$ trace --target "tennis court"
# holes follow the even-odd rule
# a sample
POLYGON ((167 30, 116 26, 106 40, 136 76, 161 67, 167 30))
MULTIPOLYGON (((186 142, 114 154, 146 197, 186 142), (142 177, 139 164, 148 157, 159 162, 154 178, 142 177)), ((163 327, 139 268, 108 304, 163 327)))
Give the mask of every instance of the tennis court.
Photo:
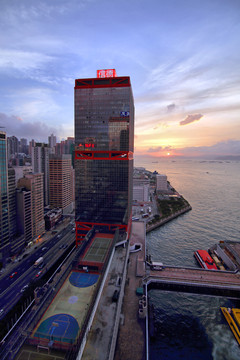
POLYGON ((85 262, 96 262, 103 263, 107 254, 109 248, 111 244, 112 240, 111 238, 96 237, 93 241, 89 248, 88 248, 86 252, 81 260, 85 262))

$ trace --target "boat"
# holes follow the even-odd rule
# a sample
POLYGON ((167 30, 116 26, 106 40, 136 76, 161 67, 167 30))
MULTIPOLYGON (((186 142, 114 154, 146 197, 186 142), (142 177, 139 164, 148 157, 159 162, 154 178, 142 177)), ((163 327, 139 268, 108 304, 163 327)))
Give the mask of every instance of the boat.
POLYGON ((240 315, 240 309, 234 309, 223 307, 220 308, 227 322, 239 345, 240 345, 240 332, 238 327, 239 325, 240 315), (236 324, 235 319, 237 322, 237 324, 236 324), (232 315, 233 313, 233 317, 232 315), (238 324, 238 326, 237 325, 238 324))
POLYGON ((240 309, 234 308, 232 308, 232 312, 239 328, 240 328, 240 309))
POLYGON ((194 256, 195 256, 198 262, 202 268, 210 270, 217 270, 217 267, 212 258, 206 250, 196 250, 198 251, 194 252, 194 256))

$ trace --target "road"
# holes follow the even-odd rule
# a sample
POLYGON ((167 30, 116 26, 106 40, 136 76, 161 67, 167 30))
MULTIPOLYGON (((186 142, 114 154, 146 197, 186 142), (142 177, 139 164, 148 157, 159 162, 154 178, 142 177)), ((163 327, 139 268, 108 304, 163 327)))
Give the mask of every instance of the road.
POLYGON ((70 223, 67 227, 51 238, 25 257, 13 267, 0 276, 0 319, 4 317, 9 310, 13 307, 23 294, 23 288, 33 280, 42 276, 48 270, 50 261, 53 264, 58 258, 73 242, 75 238, 75 233, 72 233, 72 226, 70 223), (40 257, 44 257, 44 263, 41 269, 34 267, 34 262, 40 257))

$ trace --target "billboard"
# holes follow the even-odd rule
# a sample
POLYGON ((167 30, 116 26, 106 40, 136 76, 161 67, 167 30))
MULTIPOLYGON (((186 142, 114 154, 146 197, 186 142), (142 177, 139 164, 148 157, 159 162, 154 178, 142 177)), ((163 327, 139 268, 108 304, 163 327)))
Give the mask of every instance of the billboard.
POLYGON ((118 76, 116 74, 116 70, 114 69, 103 69, 101 70, 97 70, 97 78, 105 78, 114 77, 118 76))

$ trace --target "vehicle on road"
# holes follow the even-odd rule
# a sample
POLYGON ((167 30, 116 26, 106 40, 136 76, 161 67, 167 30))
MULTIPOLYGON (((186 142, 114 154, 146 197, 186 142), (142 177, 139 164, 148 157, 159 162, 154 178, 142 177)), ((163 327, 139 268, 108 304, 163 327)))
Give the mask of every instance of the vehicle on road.
POLYGON ((22 293, 30 286, 28 284, 26 285, 21 289, 21 293, 22 293))
POLYGON ((119 291, 117 290, 115 290, 113 294, 112 299, 113 302, 117 302, 117 301, 119 297, 119 291))
POLYGON ((10 276, 10 279, 12 279, 16 274, 17 276, 17 272, 13 272, 10 276))
POLYGON ((164 269, 163 263, 161 262, 152 262, 150 267, 152 271, 153 270, 160 270, 164 269))
POLYGON ((37 267, 43 263, 44 259, 43 257, 40 257, 35 261, 34 266, 35 267, 37 267))
POLYGON ((45 266, 44 262, 43 262, 37 267, 40 269, 41 269, 45 266))
POLYGON ((42 271, 41 269, 36 275, 37 278, 41 275, 42 271))

